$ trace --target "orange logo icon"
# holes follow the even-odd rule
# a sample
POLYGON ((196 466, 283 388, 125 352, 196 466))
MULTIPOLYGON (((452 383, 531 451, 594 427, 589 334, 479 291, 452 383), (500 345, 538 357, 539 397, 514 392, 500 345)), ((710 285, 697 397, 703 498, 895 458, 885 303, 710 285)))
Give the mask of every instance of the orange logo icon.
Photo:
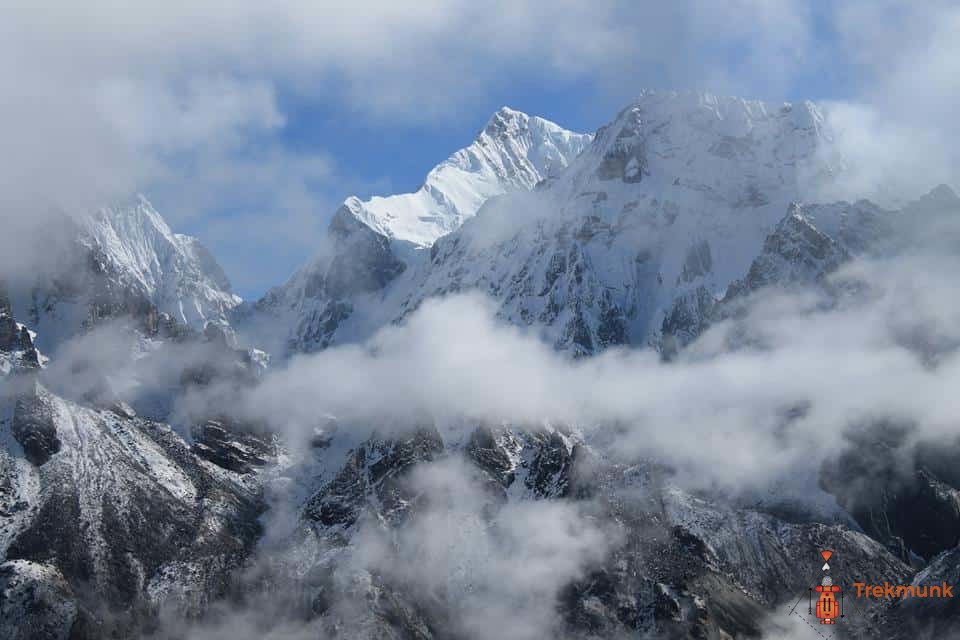
POLYGON ((831 625, 836 623, 836 619, 841 615, 840 610, 840 605, 836 598, 836 594, 840 592, 840 587, 832 584, 832 580, 829 576, 825 576, 822 580, 822 584, 814 588, 820 594, 817 602, 815 615, 820 621, 820 625, 831 625))
MULTIPOLYGON (((815 615, 821 625, 835 625, 838 618, 844 617, 843 608, 843 595, 840 586, 833 583, 833 578, 829 575, 824 575, 821 584, 810 590, 809 614, 815 615), (812 598, 814 591, 818 594, 815 607, 812 598)), ((834 553, 829 550, 821 550, 820 555, 824 562, 821 571, 826 572, 830 570, 829 560, 833 557, 834 553)))

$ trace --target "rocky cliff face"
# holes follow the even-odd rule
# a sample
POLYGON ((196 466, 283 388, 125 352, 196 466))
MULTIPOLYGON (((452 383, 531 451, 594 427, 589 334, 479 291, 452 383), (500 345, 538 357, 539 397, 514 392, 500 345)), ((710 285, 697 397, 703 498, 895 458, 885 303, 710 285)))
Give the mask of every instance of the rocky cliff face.
POLYGON ((698 496, 675 485, 668 470, 655 464, 619 462, 601 446, 562 426, 477 425, 451 432, 445 425, 424 424, 387 435, 376 434, 345 450, 325 440, 314 453, 322 463, 315 488, 307 492, 296 531, 272 568, 283 576, 296 575, 302 633, 326 633, 334 637, 494 638, 472 625, 479 612, 500 611, 500 631, 516 638, 537 638, 545 631, 562 638, 636 637, 693 638, 757 637, 768 629, 776 607, 803 594, 817 577, 819 549, 830 548, 843 560, 843 571, 866 580, 909 580, 916 571, 877 541, 844 525, 785 521, 763 510, 745 508, 716 496, 698 496), (560 544, 551 529, 557 517, 547 506, 560 505, 579 514, 561 527, 586 527, 597 535, 576 552, 575 567, 542 567, 537 559, 542 545, 560 544))
POLYGON ((899 210, 886 210, 868 201, 805 205, 791 204, 786 215, 765 240, 761 251, 753 260, 744 276, 731 282, 722 296, 714 295, 704 286, 677 296, 661 324, 659 345, 665 355, 670 356, 691 343, 713 324, 737 316, 751 295, 763 290, 816 291, 827 301, 855 291, 858 285, 854 282, 831 282, 830 277, 842 266, 855 258, 884 259, 915 240, 919 230, 927 226, 936 227, 938 218, 960 213, 960 199, 948 187, 940 186, 899 210))
MULTIPOLYGON (((251 551, 260 531, 257 518, 264 508, 258 487, 247 474, 208 462, 167 425, 140 418, 122 403, 108 409, 81 405, 54 395, 41 383, 37 352, 24 329, 0 346, 0 548, 0 630, 4 638, 81 638, 128 637, 149 629, 159 610, 169 607, 180 615, 194 616, 204 612, 211 601, 226 593, 233 577, 251 551)), ((0 306, 0 323, 9 324, 10 306, 0 306)))

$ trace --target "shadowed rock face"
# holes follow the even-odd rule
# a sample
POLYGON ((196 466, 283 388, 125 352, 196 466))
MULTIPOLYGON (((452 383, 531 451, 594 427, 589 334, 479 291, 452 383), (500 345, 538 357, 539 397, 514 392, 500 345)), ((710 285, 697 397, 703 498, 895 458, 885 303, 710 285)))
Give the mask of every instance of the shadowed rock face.
MULTIPOLYGON (((880 544, 846 528, 813 523, 787 523, 771 515, 727 504, 720 498, 700 499, 670 485, 670 473, 661 467, 610 463, 572 434, 550 429, 479 425, 464 442, 463 448, 446 446, 430 429, 388 439, 372 438, 346 454, 345 463, 308 502, 303 515, 313 535, 334 548, 346 549, 350 539, 368 540, 370 535, 398 544, 395 551, 403 554, 404 532, 429 510, 430 498, 408 488, 406 481, 420 469, 451 459, 461 459, 479 471, 470 481, 484 500, 481 521, 495 530, 512 500, 554 500, 579 507, 591 522, 602 523, 610 548, 600 559, 585 566, 581 577, 557 586, 557 627, 551 631, 556 637, 578 639, 650 637, 683 639, 692 638, 758 637, 775 607, 806 592, 811 580, 811 561, 822 548, 831 548, 844 559, 844 571, 867 580, 908 580, 913 570, 880 544)), ((333 637, 459 637, 456 622, 457 602, 440 593, 426 593, 418 582, 409 583, 403 558, 366 559, 353 592, 344 588, 342 568, 321 562, 313 588, 316 622, 324 628, 335 619, 341 622, 333 637), (343 599, 362 597, 368 604, 344 619, 343 599)), ((326 545, 323 557, 335 557, 326 545)), ((459 495, 445 496, 455 504, 459 495)))
POLYGON ((644 145, 635 143, 643 136, 643 115, 640 108, 634 107, 628 109, 617 118, 622 122, 622 127, 618 133, 613 144, 604 153, 595 171, 596 176, 600 181, 620 180, 626 183, 640 183, 647 169, 647 160, 644 145))
POLYGON ((135 637, 154 624, 159 606, 190 616, 202 615, 212 600, 226 594, 234 575, 251 552, 261 530, 258 518, 263 508, 257 485, 244 482, 238 474, 216 468, 192 453, 188 444, 166 425, 139 418, 127 407, 98 408, 76 404, 52 394, 38 380, 36 366, 14 357, 19 351, 0 350, 0 358, 13 366, 0 377, 5 392, 13 388, 16 393, 0 395, 0 441, 15 445, 0 447, 0 616, 0 638, 67 638, 84 640, 107 637, 135 637))
MULTIPOLYGON (((853 256, 846 245, 814 227, 811 213, 799 206, 792 205, 787 214, 765 240, 762 251, 753 261, 744 277, 729 284, 724 297, 716 298, 702 285, 677 297, 663 319, 661 327, 663 354, 669 358, 703 334, 712 324, 736 316, 751 294, 766 288, 795 289, 803 287, 818 288, 828 294, 833 292, 826 279, 853 256)), ((868 251, 886 239, 886 235, 875 237, 857 225, 868 227, 880 216, 869 211, 852 226, 844 227, 844 238, 861 253, 868 251)), ((701 272, 709 269, 710 259, 709 246, 694 245, 688 253, 681 279, 694 278, 701 272)), ((822 218, 840 214, 829 208, 814 208, 822 218)))
POLYGON ((414 430, 406 437, 383 439, 375 436, 348 454, 343 466, 333 479, 307 502, 304 513, 307 518, 318 523, 318 532, 326 526, 341 530, 351 528, 375 499, 380 517, 400 520, 413 498, 405 484, 406 477, 418 463, 433 461, 443 450, 443 441, 433 426, 425 426, 414 430))
POLYGON ((664 318, 661 328, 663 339, 661 350, 665 357, 670 357, 677 353, 681 348, 691 343, 707 329, 716 315, 716 308, 718 301, 703 287, 698 287, 694 292, 678 297, 669 311, 664 318))
POLYGON ((52 409, 39 395, 25 395, 17 398, 14 410, 11 427, 14 436, 23 448, 28 459, 35 465, 42 465, 48 461, 52 455, 58 452, 62 445, 57 435, 57 427, 52 414, 52 409))
POLYGON ((0 278, 0 352, 6 352, 11 355, 19 354, 18 363, 21 367, 31 369, 39 366, 39 354, 35 347, 32 336, 26 326, 20 325, 15 321, 7 292, 3 281, 0 278))
POLYGON ((251 495, 230 480, 210 473, 193 457, 185 443, 165 426, 113 414, 81 412, 72 416, 79 439, 65 439, 59 452, 54 453, 42 467, 40 493, 29 503, 30 516, 10 542, 5 555, 8 560, 19 559, 54 566, 74 588, 87 633, 70 637, 95 638, 124 628, 129 635, 151 621, 158 589, 173 599, 166 603, 192 615, 202 612, 210 598, 225 593, 235 572, 261 531, 256 519, 262 508, 256 495, 251 495), (165 468, 166 480, 155 478, 158 468, 165 468))
MULTIPOLYGON (((339 246, 337 254, 331 262, 323 281, 324 293, 333 299, 340 299, 355 293, 379 290, 405 270, 405 264, 393 255, 388 240, 356 220, 343 206, 335 216, 331 224, 330 232, 337 240, 339 246)), ((322 292, 309 290, 304 293, 310 297, 316 297, 322 292)))
POLYGON ((0 306, 0 349, 5 351, 26 350, 34 348, 28 331, 24 328, 18 327, 9 313, 3 313, 2 308, 4 307, 0 306))
POLYGON ((929 561, 939 553, 952 549, 960 542, 960 492, 948 470, 945 481, 936 474, 960 465, 960 450, 940 447, 934 454, 929 447, 906 444, 911 429, 901 426, 880 424, 849 435, 850 446, 825 465, 821 473, 821 483, 873 538, 883 543, 906 562, 916 557, 929 561))
POLYGON ((500 429, 495 429, 487 425, 481 425, 474 430, 467 445, 466 450, 468 457, 481 469, 506 488, 513 484, 515 477, 515 466, 511 454, 511 450, 520 445, 508 430, 500 429))
POLYGON ((59 571, 50 565, 17 560, 0 563, 0 637, 10 640, 66 640, 71 637, 78 614, 78 607, 72 589, 59 571))
POLYGON ((241 474, 249 474, 254 472, 256 468, 265 466, 276 453, 269 434, 259 433, 245 429, 241 426, 232 425, 225 419, 205 421, 194 430, 194 441, 190 449, 198 456, 230 471, 241 474))
MULTIPOLYGON (((923 599, 915 598, 887 603, 872 626, 878 637, 909 638, 937 637, 951 638, 956 636, 960 614, 960 599, 955 597, 944 599, 923 599)), ((912 585, 931 585, 945 583, 949 585, 960 585, 960 549, 954 548, 936 557, 927 567, 913 578, 912 585)))
POLYGON ((300 271, 285 288, 273 290, 255 305, 256 313, 283 314, 287 306, 298 311, 295 330, 296 337, 289 337, 287 345, 291 351, 320 349, 328 347, 339 327, 355 311, 351 300, 360 295, 381 291, 406 270, 407 264, 395 255, 388 238, 379 234, 356 219, 345 204, 337 212, 332 220, 328 232, 333 254, 331 258, 319 260, 300 271))
POLYGON ((836 269, 850 258, 849 253, 833 239, 819 231, 795 209, 778 226, 775 232, 767 238, 762 254, 752 264, 744 282, 745 289, 752 291, 773 284, 781 286, 795 284, 809 284, 821 279, 836 269))

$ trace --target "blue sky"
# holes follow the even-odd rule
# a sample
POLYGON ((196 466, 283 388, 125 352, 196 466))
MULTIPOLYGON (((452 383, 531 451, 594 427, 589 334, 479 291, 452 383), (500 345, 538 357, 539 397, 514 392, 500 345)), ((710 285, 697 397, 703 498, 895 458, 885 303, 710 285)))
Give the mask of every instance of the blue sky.
POLYGON ((806 99, 840 101, 861 155, 896 175, 955 168, 953 113, 957 112, 960 9, 953 0, 836 0, 675 0, 669 3, 628 0, 489 0, 420 0, 412 4, 367 0, 336 5, 298 0, 224 5, 216 0, 164 5, 55 2, 21 6, 0 21, 0 72, 16 90, 0 101, 0 132, 9 152, 0 169, 0 207, 21 216, 35 207, 84 211, 146 193, 175 230, 196 235, 213 250, 241 295, 252 299, 284 280, 313 253, 336 206, 348 195, 388 194, 415 189, 430 168, 470 142, 496 108, 507 105, 580 131, 595 131, 644 88, 696 89, 775 101, 806 99))

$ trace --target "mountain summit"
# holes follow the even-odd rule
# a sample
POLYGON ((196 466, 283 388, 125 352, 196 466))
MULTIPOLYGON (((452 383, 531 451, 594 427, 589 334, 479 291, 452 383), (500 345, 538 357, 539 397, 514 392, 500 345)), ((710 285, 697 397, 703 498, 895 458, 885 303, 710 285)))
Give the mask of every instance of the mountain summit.
MULTIPOLYGON (((352 300, 379 292, 410 266, 424 261, 428 252, 421 250, 431 246, 440 238, 457 230, 492 198, 530 190, 563 172, 589 144, 593 136, 567 130, 547 120, 504 107, 495 113, 473 142, 432 169, 418 192, 361 200, 355 197, 348 198, 335 214, 329 228, 326 246, 284 285, 271 290, 240 323, 253 334, 252 341, 275 352, 308 351, 328 346, 341 322, 355 313, 352 300)), ((357 337, 369 334, 377 323, 391 320, 373 311, 354 333, 357 337)), ((393 313, 392 307, 383 307, 386 314, 393 313)))
POLYGON ((537 183, 565 168, 589 142, 592 136, 568 131, 547 120, 504 107, 493 115, 485 127, 470 145, 456 152, 429 172, 422 187, 417 192, 383 197, 377 196, 365 201, 350 196, 343 205, 354 216, 382 236, 411 243, 417 246, 429 246, 438 238, 457 229, 464 221, 472 217, 487 199, 512 191, 532 189, 537 183))
POLYGON ((242 300, 232 292, 228 279, 209 251, 194 237, 174 233, 163 218, 145 197, 139 195, 130 203, 102 208, 94 213, 71 217, 65 214, 47 239, 52 253, 28 280, 10 284, 13 312, 39 331, 42 349, 52 350, 59 344, 103 321, 121 317, 132 318, 148 334, 156 330, 160 316, 182 327, 202 332, 208 322, 223 328, 229 328, 228 315, 242 300))
POLYGON ((572 134, 549 122, 504 108, 493 116, 476 141, 434 169, 419 192, 362 202, 350 198, 332 221, 329 252, 302 269, 285 286, 270 292, 259 304, 275 336, 278 322, 286 340, 280 351, 310 351, 337 342, 361 340, 380 327, 402 318, 427 298, 472 288, 497 299, 502 319, 535 328, 556 347, 583 355, 614 345, 660 345, 663 322, 677 302, 692 295, 721 298, 730 283, 743 276, 792 202, 803 200, 842 170, 842 163, 829 154, 832 137, 822 112, 814 103, 774 104, 702 93, 646 91, 593 136, 572 134), (410 249, 431 246, 429 253, 410 249))
POLYGON ((92 248, 97 248, 140 289, 159 309, 186 325, 201 331, 207 321, 225 325, 228 312, 242 301, 233 293, 227 276, 211 254, 197 238, 172 232, 166 222, 142 194, 131 205, 105 208, 85 220, 85 242, 92 248))

